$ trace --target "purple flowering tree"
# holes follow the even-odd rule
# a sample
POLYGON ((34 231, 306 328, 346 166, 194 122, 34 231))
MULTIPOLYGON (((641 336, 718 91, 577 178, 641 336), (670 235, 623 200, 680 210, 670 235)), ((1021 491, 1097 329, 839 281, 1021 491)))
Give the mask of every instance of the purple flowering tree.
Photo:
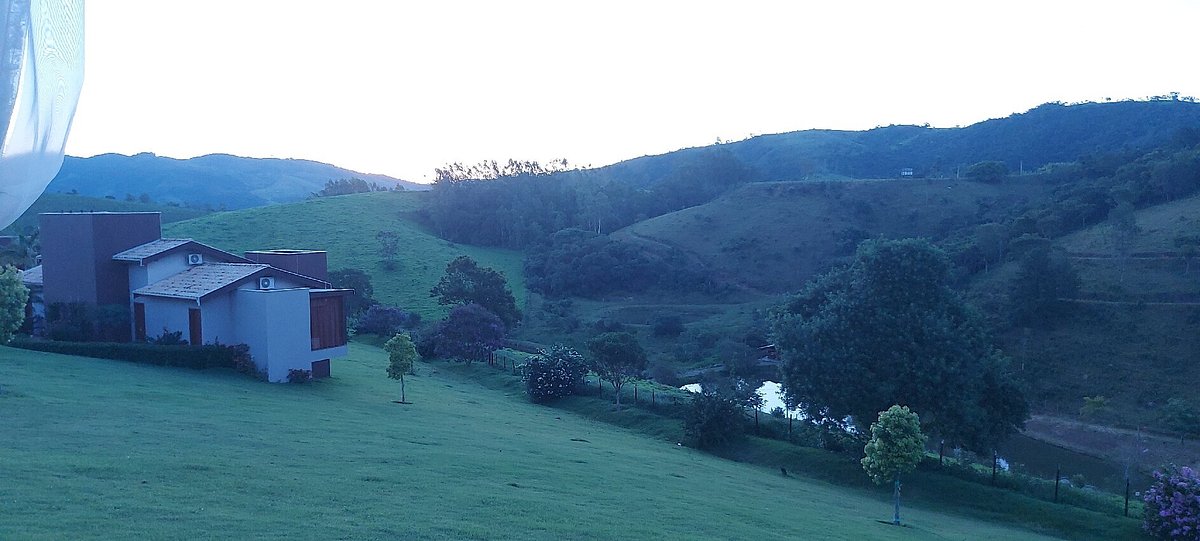
POLYGON ((466 361, 484 360, 489 353, 504 346, 505 328, 499 317, 477 304, 473 303, 454 307, 447 318, 439 324, 435 332, 435 340, 434 351, 437 356, 443 358, 455 358, 466 361))
POLYGON ((1200 540, 1200 476, 1194 468, 1186 467, 1176 468, 1172 467, 1154 472, 1155 481, 1145 493, 1145 516, 1144 527, 1154 538, 1163 539, 1196 541, 1200 540))

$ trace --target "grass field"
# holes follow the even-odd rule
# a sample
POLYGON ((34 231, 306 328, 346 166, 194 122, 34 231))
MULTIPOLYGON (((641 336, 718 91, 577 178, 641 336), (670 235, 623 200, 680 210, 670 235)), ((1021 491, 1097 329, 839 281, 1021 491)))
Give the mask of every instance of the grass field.
POLYGON ((37 214, 45 212, 108 211, 112 212, 161 212, 163 224, 202 216, 211 212, 207 210, 172 206, 160 204, 73 195, 58 193, 43 193, 26 212, 7 228, 0 232, 4 234, 26 234, 37 226, 37 214))
POLYGON ((418 209, 425 194, 418 192, 377 192, 315 199, 302 202, 220 213, 163 227, 166 237, 188 237, 239 254, 247 250, 288 248, 327 250, 329 269, 357 268, 371 275, 376 300, 420 313, 426 320, 444 317, 447 310, 429 296, 429 291, 442 275, 448 262, 461 255, 468 255, 484 266, 489 266, 504 274, 520 306, 524 304, 525 294, 521 256, 518 252, 455 244, 425 233, 407 214, 418 209), (383 265, 376 236, 381 231, 395 231, 400 239, 396 270, 386 270, 383 265))
POLYGON ((890 518, 887 490, 848 490, 816 480, 782 477, 775 471, 725 460, 560 410, 529 404, 521 395, 482 386, 456 371, 422 362, 408 384, 409 405, 394 404, 399 385, 384 377, 384 355, 376 348, 354 343, 349 359, 334 361, 334 378, 305 386, 267 385, 221 371, 197 372, 0 348, 0 407, 6 414, 5 438, 0 439, 0 539, 225 538, 418 539, 1038 539, 1042 536, 1024 529, 915 508, 905 509, 909 528, 895 528, 875 521, 890 518))

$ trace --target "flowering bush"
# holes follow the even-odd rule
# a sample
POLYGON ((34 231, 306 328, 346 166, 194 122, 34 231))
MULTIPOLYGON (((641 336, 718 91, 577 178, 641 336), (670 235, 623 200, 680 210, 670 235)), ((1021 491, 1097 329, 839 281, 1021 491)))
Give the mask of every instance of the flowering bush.
POLYGON ((1185 466, 1177 469, 1171 468, 1153 473, 1155 481, 1145 493, 1145 529, 1156 538, 1163 539, 1200 541, 1200 476, 1194 469, 1185 466))
POLYGON ((548 350, 543 350, 528 359, 525 365, 524 378, 527 393, 534 402, 541 402, 573 394, 583 386, 587 370, 582 354, 569 347, 557 344, 548 350))

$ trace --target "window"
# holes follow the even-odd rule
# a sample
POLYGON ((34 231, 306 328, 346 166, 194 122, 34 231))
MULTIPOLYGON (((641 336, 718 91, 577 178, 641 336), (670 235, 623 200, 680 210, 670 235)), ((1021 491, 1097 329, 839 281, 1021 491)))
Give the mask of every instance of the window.
POLYGON ((313 351, 346 345, 347 341, 346 334, 346 322, 342 294, 322 296, 310 296, 310 307, 311 347, 313 351))

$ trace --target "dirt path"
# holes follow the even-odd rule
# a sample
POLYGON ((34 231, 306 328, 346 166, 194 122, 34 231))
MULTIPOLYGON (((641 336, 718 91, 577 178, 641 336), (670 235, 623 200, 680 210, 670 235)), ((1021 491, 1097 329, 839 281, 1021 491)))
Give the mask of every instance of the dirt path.
POLYGON ((1035 415, 1026 424, 1025 434, 1036 439, 1078 452, 1118 463, 1132 461, 1144 469, 1166 464, 1200 466, 1200 440, 1185 440, 1181 443, 1180 439, 1156 434, 1089 424, 1066 418, 1039 415, 1035 415))

